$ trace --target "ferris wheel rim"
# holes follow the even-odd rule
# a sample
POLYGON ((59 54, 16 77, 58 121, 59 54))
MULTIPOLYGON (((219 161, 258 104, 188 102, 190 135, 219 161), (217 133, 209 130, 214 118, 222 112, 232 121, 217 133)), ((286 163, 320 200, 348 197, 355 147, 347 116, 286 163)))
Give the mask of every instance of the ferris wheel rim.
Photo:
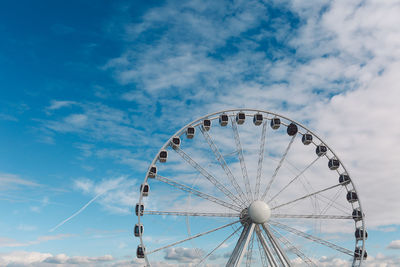
MULTIPOLYGON (((305 130, 305 133, 310 133, 320 141, 320 144, 324 145, 333 155, 335 159, 339 160, 341 166, 346 174, 352 177, 346 167, 334 151, 321 137, 304 125, 284 115, 266 110, 246 108, 236 108, 232 109, 227 109, 215 112, 213 112, 197 118, 184 126, 173 134, 161 147, 151 163, 146 173, 144 183, 147 183, 151 167, 155 165, 158 159, 159 153, 170 145, 173 138, 177 136, 181 136, 188 127, 198 127, 202 121, 206 119, 215 120, 219 118, 214 115, 226 114, 231 117, 236 115, 228 113, 241 112, 250 112, 258 113, 262 113, 274 116, 275 117, 281 118, 300 127, 305 130)), ((361 255, 359 255, 359 266, 361 266, 364 260, 364 252, 366 256, 365 246, 366 236, 366 230, 365 217, 357 189, 353 179, 350 179, 344 187, 348 193, 353 190, 359 198, 350 204, 354 211, 354 203, 358 203, 358 207, 357 207, 361 214, 361 229, 364 229, 361 234, 363 235, 361 240, 356 240, 355 249, 360 248, 361 250, 361 255), (347 184, 351 184, 352 190, 348 190, 347 184), (362 246, 357 246, 358 241, 362 241, 362 246)), ((139 204, 143 205, 143 189, 140 190, 139 204)), ((147 253, 144 253, 144 258, 147 266, 151 266, 147 256, 147 253)), ((141 246, 145 249, 142 233, 139 236, 141 246)), ((139 212, 138 217, 138 223, 140 226, 140 218, 144 215, 139 212)), ((355 256, 353 258, 353 267, 357 260, 355 256)), ((355 227, 357 230, 357 222, 355 221, 355 227)), ((246 117, 251 115, 249 114, 245 114, 246 117)))

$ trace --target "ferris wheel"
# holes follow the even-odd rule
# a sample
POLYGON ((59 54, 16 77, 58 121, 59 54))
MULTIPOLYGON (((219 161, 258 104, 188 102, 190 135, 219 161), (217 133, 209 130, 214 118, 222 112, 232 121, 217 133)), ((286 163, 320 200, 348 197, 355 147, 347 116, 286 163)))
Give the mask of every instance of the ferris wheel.
POLYGON ((184 126, 167 140, 152 161, 140 189, 140 195, 135 211, 138 221, 134 228, 134 235, 141 241, 136 250, 136 256, 147 266, 158 266, 162 262, 171 262, 171 266, 317 266, 316 261, 329 257, 343 259, 348 266, 361 266, 367 255, 365 244, 368 235, 365 226, 364 215, 357 190, 349 173, 340 159, 321 138, 301 124, 281 115, 272 112, 253 109, 231 109, 205 115, 184 126))

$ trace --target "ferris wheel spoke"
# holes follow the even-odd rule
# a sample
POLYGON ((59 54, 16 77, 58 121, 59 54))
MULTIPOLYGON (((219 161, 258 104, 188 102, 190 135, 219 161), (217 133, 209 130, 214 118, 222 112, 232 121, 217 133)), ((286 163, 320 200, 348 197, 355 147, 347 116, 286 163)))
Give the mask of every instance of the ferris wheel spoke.
POLYGON ((192 194, 209 201, 216 203, 220 205, 228 208, 232 210, 241 211, 240 207, 233 204, 231 204, 223 200, 217 198, 205 193, 201 192, 190 187, 172 180, 162 176, 156 174, 155 179, 170 185, 176 188, 186 192, 192 194))
POLYGON ((339 186, 341 186, 341 184, 337 184, 332 186, 331 186, 321 190, 311 193, 296 199, 285 203, 283 204, 278 205, 271 208, 271 210, 280 208, 287 205, 292 204, 296 202, 307 198, 321 193, 326 191, 330 190, 339 186))
POLYGON ((209 181, 215 186, 235 203, 240 203, 240 199, 239 199, 231 192, 224 186, 213 176, 202 167, 180 148, 179 147, 175 149, 174 149, 181 157, 200 173, 209 181))
POLYGON ((226 174, 231 183, 240 197, 242 201, 242 205, 246 199, 243 192, 238 183, 227 164, 224 158, 210 136, 207 131, 205 131, 201 126, 200 128, 202 133, 207 142, 214 154, 217 160, 226 174))
POLYGON ((352 219, 354 218, 350 215, 318 215, 311 214, 307 215, 283 214, 271 214, 271 218, 282 218, 297 219, 301 218, 302 219, 352 219))
POLYGON ((261 199, 264 200, 268 193, 283 163, 292 145, 297 134, 295 134, 291 139, 287 147, 278 164, 267 186, 267 187, 262 196, 261 199))
POLYGON ((255 194, 255 198, 258 199, 259 195, 259 190, 261 182, 261 178, 262 168, 264 156, 266 134, 267 124, 267 119, 263 124, 261 137, 259 153, 258 162, 257 172, 256 181, 255 194))
POLYGON ((182 243, 211 233, 227 227, 237 223, 241 221, 239 220, 227 224, 213 229, 190 237, 176 242, 170 244, 153 250, 146 253, 148 255, 156 252, 182 243))
POLYGON ((280 241, 287 247, 287 250, 292 252, 298 256, 301 260, 309 266, 312 266, 317 267, 315 263, 310 259, 299 249, 295 246, 287 239, 272 227, 269 227, 270 231, 277 236, 280 241))
POLYGON ((258 239, 260 242, 267 259, 271 267, 279 267, 279 266, 272 252, 270 247, 261 231, 261 230, 257 224, 256 231, 256 232, 258 239))
POLYGON ((282 248, 277 240, 274 235, 270 232, 269 227, 267 224, 262 224, 262 227, 264 231, 272 246, 272 247, 283 266, 288 267, 292 266, 291 265, 291 263, 285 252, 282 248))
POLYGON ((204 257, 200 260, 196 266, 201 266, 199 265, 203 262, 218 249, 228 240, 242 228, 244 226, 241 226, 238 228, 231 234, 226 238, 211 251, 204 257))
POLYGON ((143 214, 148 215, 152 215, 171 216, 191 216, 210 217, 239 217, 239 213, 210 213, 194 212, 190 212, 172 211, 144 211, 143 214))
POLYGON ((352 211, 346 210, 349 207, 344 206, 337 202, 332 202, 333 200, 323 195, 317 195, 314 197, 320 201, 325 203, 331 207, 336 209, 336 210, 345 213, 343 214, 347 214, 352 211))
POLYGON ((258 249, 260 254, 261 264, 264 267, 268 267, 268 261, 266 257, 266 255, 262 246, 261 243, 260 239, 257 236, 257 241, 258 249))
POLYGON ((251 267, 252 265, 253 250, 254 240, 254 236, 255 234, 253 230, 253 232, 247 249, 246 258, 246 267, 251 267))
POLYGON ((308 165, 287 184, 276 194, 267 202, 270 202, 272 201, 279 195, 288 187, 295 181, 307 170, 321 157, 318 157, 315 159, 308 165))
POLYGON ((347 255, 352 256, 354 256, 354 253, 352 251, 325 240, 306 233, 278 222, 270 220, 269 223, 270 224, 291 233, 310 240, 316 243, 329 247, 347 255))
POLYGON ((244 226, 240 236, 237 242, 226 265, 227 267, 229 266, 233 266, 237 259, 238 255, 239 252, 243 245, 243 243, 249 230, 249 226, 248 224, 244 225, 244 226))
POLYGON ((241 241, 240 238, 226 266, 232 266, 239 267, 245 254, 252 235, 255 227, 255 223, 251 223, 247 228, 244 236, 241 241))
POLYGON ((325 207, 321 212, 321 214, 325 214, 334 204, 340 196, 342 191, 343 191, 344 187, 341 187, 336 193, 334 197, 329 201, 325 207))
POLYGON ((244 160, 243 151, 241 144, 239 135, 237 125, 235 120, 231 118, 233 133, 234 133, 234 137, 239 159, 242 172, 243 179, 245 186, 247 197, 249 201, 253 201, 253 196, 251 191, 250 182, 248 176, 246 165, 244 160))

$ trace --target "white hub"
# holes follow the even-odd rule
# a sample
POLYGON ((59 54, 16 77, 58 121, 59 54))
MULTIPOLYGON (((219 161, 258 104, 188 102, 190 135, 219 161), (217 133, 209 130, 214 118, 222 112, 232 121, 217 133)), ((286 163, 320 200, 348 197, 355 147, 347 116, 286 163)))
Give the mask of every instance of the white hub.
POLYGON ((252 221, 253 222, 259 224, 266 223, 264 222, 268 221, 271 215, 271 211, 269 205, 264 202, 260 200, 256 200, 250 205, 248 209, 248 213, 252 221))

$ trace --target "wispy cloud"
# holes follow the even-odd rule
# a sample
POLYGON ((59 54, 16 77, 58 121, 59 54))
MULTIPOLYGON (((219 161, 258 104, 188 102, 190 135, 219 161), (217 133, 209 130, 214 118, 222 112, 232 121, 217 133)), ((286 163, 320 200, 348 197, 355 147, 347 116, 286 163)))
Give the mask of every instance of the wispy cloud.
POLYGON ((52 100, 49 107, 47 108, 50 110, 57 110, 62 108, 71 106, 77 104, 75 101, 64 101, 52 100))
POLYGON ((78 134, 83 138, 85 138, 90 141, 100 141, 132 146, 132 145, 145 144, 149 141, 144 140, 145 133, 141 130, 134 126, 134 122, 130 116, 129 112, 114 108, 98 103, 92 103, 84 104, 80 103, 75 105, 79 106, 80 111, 75 110, 71 113, 60 117, 56 115, 50 119, 46 120, 39 120, 42 124, 42 133, 46 136, 53 137, 55 133, 67 134, 70 133, 78 134))
POLYGON ((33 252, 21 251, 15 251, 8 253, 0 253, 0 264, 3 266, 27 266, 48 267, 58 265, 67 266, 65 267, 74 266, 88 266, 86 267, 95 266, 117 266, 112 263, 118 264, 119 261, 115 261, 114 257, 110 255, 98 256, 99 257, 81 256, 69 256, 65 254, 60 254, 54 255, 50 253, 33 252))
POLYGON ((400 240, 395 240, 391 242, 387 247, 387 249, 400 249, 400 240))
POLYGON ((0 120, 13 121, 18 121, 18 119, 14 116, 8 114, 0 113, 0 120))
POLYGON ((36 239, 31 241, 22 242, 18 242, 17 240, 6 238, 0 238, 0 247, 26 247, 34 245, 37 245, 46 242, 54 240, 60 240, 68 238, 75 236, 71 234, 59 234, 57 235, 52 235, 40 236, 36 239))
POLYGON ((19 176, 14 174, 2 173, 0 173, 0 190, 5 190, 14 189, 20 187, 37 187, 41 186, 41 185, 35 182, 29 180, 23 179, 19 176))
POLYGON ((191 248, 180 247, 178 248, 170 248, 165 251, 165 254, 164 259, 167 260, 173 260, 179 262, 177 263, 189 262, 193 262, 197 260, 199 260, 206 254, 202 251, 197 250, 199 249, 191 248))
POLYGON ((127 214, 133 203, 135 199, 134 198, 137 194, 132 195, 131 190, 132 190, 132 186, 136 184, 136 181, 129 180, 125 177, 118 177, 120 178, 110 179, 104 180, 98 183, 96 183, 91 180, 87 179, 83 179, 75 180, 75 188, 84 193, 84 194, 93 195, 95 196, 91 199, 77 211, 48 231, 52 232, 54 231, 78 215, 82 212, 91 204, 98 199, 99 202, 103 207, 111 212, 123 214, 127 214))
POLYGON ((18 224, 17 230, 22 231, 33 231, 37 230, 37 227, 33 225, 24 224, 20 224, 19 226, 18 224))

